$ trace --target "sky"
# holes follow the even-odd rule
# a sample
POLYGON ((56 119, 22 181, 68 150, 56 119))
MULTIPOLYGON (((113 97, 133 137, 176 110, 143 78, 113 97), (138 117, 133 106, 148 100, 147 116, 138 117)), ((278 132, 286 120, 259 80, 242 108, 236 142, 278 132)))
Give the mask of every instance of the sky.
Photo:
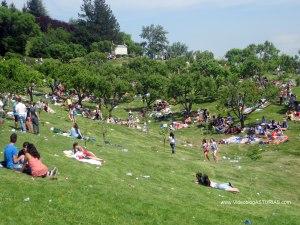
MULTIPOLYGON (((185 43, 189 48, 189 50, 211 51, 218 57, 223 57, 228 50, 234 48, 243 48, 252 43, 262 43, 267 40, 273 42, 283 53, 294 55, 300 50, 300 0, 107 0, 120 25, 122 31, 131 34, 135 41, 141 41, 139 36, 143 26, 154 24, 161 24, 168 32, 168 38, 170 43, 179 41, 185 43)), ((75 19, 80 11, 82 0, 44 0, 46 8, 50 16, 56 19, 67 21, 71 18, 75 19)), ((14 2, 17 7, 21 8, 27 0, 7 0, 8 3, 14 2)))

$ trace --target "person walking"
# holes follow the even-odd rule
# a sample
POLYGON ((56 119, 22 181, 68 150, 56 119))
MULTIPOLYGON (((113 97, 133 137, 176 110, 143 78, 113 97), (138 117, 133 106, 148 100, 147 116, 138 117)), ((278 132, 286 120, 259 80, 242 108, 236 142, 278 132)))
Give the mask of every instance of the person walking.
POLYGON ((171 132, 169 136, 169 141, 172 152, 172 154, 175 154, 176 142, 175 136, 173 132, 171 132))

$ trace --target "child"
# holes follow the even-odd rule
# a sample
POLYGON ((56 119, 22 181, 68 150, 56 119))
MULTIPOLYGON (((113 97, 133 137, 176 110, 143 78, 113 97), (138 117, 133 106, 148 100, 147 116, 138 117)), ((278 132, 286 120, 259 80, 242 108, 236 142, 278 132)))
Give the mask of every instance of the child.
POLYGON ((58 171, 56 167, 53 170, 49 171, 46 165, 45 165, 41 162, 40 155, 37 150, 35 146, 32 144, 28 144, 26 148, 24 148, 25 158, 25 159, 28 162, 27 173, 34 177, 53 177, 57 175, 58 171))
POLYGON ((212 152, 213 156, 215 162, 218 162, 218 158, 217 154, 219 149, 218 150, 218 146, 215 140, 213 139, 211 139, 210 142, 210 148, 212 152))
POLYGON ((169 137, 169 141, 172 152, 172 154, 175 154, 175 150, 176 144, 175 136, 173 132, 171 132, 169 137))
POLYGON ((207 139, 203 139, 202 144, 203 151, 206 159, 210 161, 208 154, 209 154, 209 145, 207 141, 205 140, 207 139))

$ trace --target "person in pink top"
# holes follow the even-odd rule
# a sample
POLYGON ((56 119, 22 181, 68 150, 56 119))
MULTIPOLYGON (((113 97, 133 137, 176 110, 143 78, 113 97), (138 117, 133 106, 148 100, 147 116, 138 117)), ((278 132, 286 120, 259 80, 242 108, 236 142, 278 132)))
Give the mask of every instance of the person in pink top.
POLYGON ((49 171, 47 166, 42 163, 40 155, 36 148, 33 144, 30 143, 24 148, 25 158, 28 163, 26 169, 27 173, 34 177, 53 177, 57 175, 57 168, 53 168, 55 169, 49 171))

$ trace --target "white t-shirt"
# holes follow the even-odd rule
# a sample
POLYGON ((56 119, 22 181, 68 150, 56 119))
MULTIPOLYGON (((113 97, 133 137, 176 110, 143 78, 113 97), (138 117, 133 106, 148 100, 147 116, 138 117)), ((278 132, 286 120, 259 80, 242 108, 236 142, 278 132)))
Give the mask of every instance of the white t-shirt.
POLYGON ((169 139, 170 144, 175 144, 175 138, 174 138, 170 136, 169 139))
POLYGON ((0 99, 0 111, 4 110, 3 109, 3 105, 4 105, 2 101, 0 99))
POLYGON ((17 113, 19 116, 23 116, 26 117, 27 113, 27 109, 25 105, 25 104, 22 103, 22 102, 18 102, 20 103, 17 103, 16 108, 15 108, 17 113))

